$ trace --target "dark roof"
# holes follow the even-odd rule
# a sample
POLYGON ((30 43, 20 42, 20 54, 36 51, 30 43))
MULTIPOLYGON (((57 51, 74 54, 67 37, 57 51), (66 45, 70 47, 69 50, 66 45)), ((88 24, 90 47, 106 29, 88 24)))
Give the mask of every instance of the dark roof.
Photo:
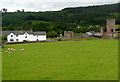
POLYGON ((2 31, 2 33, 3 35, 7 35, 11 33, 15 34, 16 35, 21 35, 27 32, 28 34, 41 35, 46 35, 46 32, 38 32, 26 31, 2 31))
POLYGON ((24 34, 26 32, 30 34, 33 32, 31 31, 2 31, 2 34, 9 35, 7 34, 14 33, 16 35, 24 34))
POLYGON ((33 32, 34 35, 46 35, 46 32, 33 32))

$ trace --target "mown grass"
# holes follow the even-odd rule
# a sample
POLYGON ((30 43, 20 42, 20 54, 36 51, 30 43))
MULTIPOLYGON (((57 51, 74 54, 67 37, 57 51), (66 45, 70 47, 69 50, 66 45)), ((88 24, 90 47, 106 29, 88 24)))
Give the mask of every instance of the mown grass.
POLYGON ((2 81, 2 49, 0 47, 0 81, 2 81))
POLYGON ((101 38, 73 38, 71 39, 66 39, 67 41, 71 40, 75 41, 73 40, 82 40, 80 41, 85 40, 99 40, 101 38))
POLYGON ((114 80, 118 79, 118 45, 117 40, 91 40, 87 41, 64 41, 58 42, 38 43, 21 44, 11 45, 6 45, 4 49, 3 47, 3 52, 9 48, 15 48, 16 50, 16 52, 11 52, 10 54, 6 53, 8 54, 3 53, 2 57, 3 59, 3 80, 114 80), (22 48, 23 48, 26 50, 23 52, 18 51, 22 48))

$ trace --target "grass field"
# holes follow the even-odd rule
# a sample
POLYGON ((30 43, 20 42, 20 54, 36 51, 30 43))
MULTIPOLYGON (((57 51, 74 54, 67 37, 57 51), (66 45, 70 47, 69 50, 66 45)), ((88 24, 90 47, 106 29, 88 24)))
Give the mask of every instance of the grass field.
POLYGON ((90 40, 86 41, 64 41, 58 42, 38 43, 21 44, 11 45, 6 45, 4 49, 3 47, 3 52, 9 48, 15 48, 16 50, 16 52, 8 53, 3 53, 2 57, 3 59, 3 76, 3 80, 117 80, 118 78, 118 41, 116 40, 90 40), (23 48, 26 50, 23 52, 18 51, 22 48, 23 48))
POLYGON ((0 47, 0 81, 2 81, 2 49, 0 47))

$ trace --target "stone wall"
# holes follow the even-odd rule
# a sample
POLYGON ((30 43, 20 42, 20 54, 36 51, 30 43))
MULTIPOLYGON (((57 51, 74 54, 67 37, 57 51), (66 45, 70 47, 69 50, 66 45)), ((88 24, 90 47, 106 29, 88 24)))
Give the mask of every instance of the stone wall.
POLYGON ((115 19, 106 19, 106 26, 104 30, 102 26, 101 29, 100 33, 103 35, 101 36, 102 38, 111 39, 117 37, 118 35, 115 31, 115 27, 116 29, 115 24, 115 19), (106 30, 105 31, 105 29, 106 29, 106 30))
POLYGON ((107 33, 110 33, 115 32, 115 19, 106 19, 106 23, 107 33))
POLYGON ((74 32, 72 31, 65 31, 64 34, 64 38, 74 38, 74 32))

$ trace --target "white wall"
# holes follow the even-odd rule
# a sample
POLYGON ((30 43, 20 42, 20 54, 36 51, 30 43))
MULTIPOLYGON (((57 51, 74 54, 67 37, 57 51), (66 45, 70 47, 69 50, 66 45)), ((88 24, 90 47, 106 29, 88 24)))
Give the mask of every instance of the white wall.
POLYGON ((12 33, 11 32, 8 36, 7 34, 7 41, 10 42, 17 42, 15 40, 16 36, 12 33), (15 41, 10 41, 10 39, 13 39, 15 41), (11 37, 12 36, 14 37, 11 37))
POLYGON ((46 35, 41 35, 37 37, 39 38, 38 39, 39 41, 46 40, 46 35))
POLYGON ((23 42, 24 40, 29 41, 37 41, 37 38, 39 42, 40 41, 46 40, 46 35, 35 35, 26 33, 22 35, 19 35, 17 36, 12 33, 11 32, 8 36, 7 34, 7 41, 9 42, 23 42), (13 39, 15 41, 10 41, 10 39, 13 39), (12 34, 13 37, 11 37, 12 34), (26 38, 26 36, 27 36, 27 37, 26 38), (18 41, 17 40, 18 38, 18 41))
POLYGON ((29 41, 36 41, 37 40, 37 36, 31 35, 28 36, 29 41))

